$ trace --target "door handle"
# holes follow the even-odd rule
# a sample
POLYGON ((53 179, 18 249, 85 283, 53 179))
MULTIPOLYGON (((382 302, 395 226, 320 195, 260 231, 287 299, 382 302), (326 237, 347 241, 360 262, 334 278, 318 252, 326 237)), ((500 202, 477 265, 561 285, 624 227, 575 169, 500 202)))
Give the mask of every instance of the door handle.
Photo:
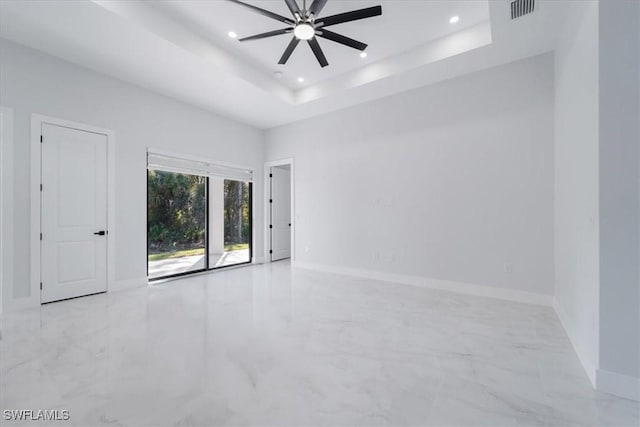
POLYGON ((100 231, 92 233, 95 235, 103 236, 107 234, 107 232, 103 230, 100 231))

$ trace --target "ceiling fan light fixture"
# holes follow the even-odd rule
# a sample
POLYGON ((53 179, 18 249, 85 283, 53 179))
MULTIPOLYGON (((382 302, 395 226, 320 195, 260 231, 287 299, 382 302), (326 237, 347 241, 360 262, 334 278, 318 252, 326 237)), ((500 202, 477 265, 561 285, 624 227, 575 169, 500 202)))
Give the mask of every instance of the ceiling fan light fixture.
POLYGON ((315 30, 313 26, 307 23, 302 23, 295 26, 294 33, 295 37, 301 40, 308 40, 312 39, 315 35, 315 30))
POLYGON ((382 6, 369 7, 328 16, 318 17, 328 0, 313 0, 307 9, 307 0, 303 0, 303 5, 300 9, 298 0, 284 0, 288 9, 292 13, 293 19, 281 15, 239 0, 227 0, 249 9, 254 12, 285 24, 289 27, 238 39, 240 42, 263 39, 293 33, 290 41, 278 62, 279 65, 285 65, 302 39, 306 41, 321 67, 325 67, 329 64, 319 43, 318 38, 326 39, 362 52, 367 48, 366 44, 326 29, 331 26, 364 19, 382 15, 382 6))

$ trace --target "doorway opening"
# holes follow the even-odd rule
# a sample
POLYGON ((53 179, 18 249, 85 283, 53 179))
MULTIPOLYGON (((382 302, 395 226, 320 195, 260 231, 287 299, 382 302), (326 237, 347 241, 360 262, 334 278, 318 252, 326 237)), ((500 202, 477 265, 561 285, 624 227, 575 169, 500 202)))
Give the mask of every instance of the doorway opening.
POLYGON ((284 163, 272 165, 268 167, 268 196, 269 202, 267 208, 267 216, 268 236, 267 240, 268 248, 267 255, 269 263, 292 258, 293 248, 293 235, 292 231, 293 221, 293 184, 292 163, 284 163))

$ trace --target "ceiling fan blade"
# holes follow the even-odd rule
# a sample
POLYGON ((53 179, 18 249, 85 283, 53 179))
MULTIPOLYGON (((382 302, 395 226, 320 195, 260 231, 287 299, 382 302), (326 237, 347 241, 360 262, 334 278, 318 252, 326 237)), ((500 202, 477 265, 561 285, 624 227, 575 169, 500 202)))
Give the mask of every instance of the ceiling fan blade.
POLYGON ((317 34, 317 36, 339 43, 358 50, 363 51, 369 46, 366 44, 350 38, 330 31, 323 28, 321 28, 317 34))
POLYGON ((295 16, 296 13, 300 13, 300 9, 297 4, 296 0, 284 0, 292 14, 293 15, 295 16))
POLYGON ((379 6, 372 7, 348 12, 330 16, 316 19, 316 24, 320 24, 317 26, 328 26, 363 19, 381 15, 382 13, 382 8, 383 7, 379 6))
POLYGON ((279 35, 285 34, 290 32, 294 30, 291 28, 287 28, 285 29, 277 30, 246 37, 239 39, 239 41, 247 41, 261 39, 279 35))
POLYGON ((323 52, 317 40, 318 39, 314 37, 314 38, 308 40, 308 42, 313 52, 321 66, 322 67, 328 66, 329 65, 323 52))
POLYGON ((309 11, 316 16, 319 14, 326 4, 328 0, 314 0, 314 1, 311 5, 309 11))
POLYGON ((248 8, 257 13, 270 18, 289 24, 294 24, 294 21, 290 19, 280 15, 258 7, 236 0, 227 0, 236 4, 241 5, 248 8))
POLYGON ((278 63, 282 65, 286 63, 297 46, 300 40, 298 38, 294 37, 293 37, 291 41, 285 50, 283 54, 278 63))

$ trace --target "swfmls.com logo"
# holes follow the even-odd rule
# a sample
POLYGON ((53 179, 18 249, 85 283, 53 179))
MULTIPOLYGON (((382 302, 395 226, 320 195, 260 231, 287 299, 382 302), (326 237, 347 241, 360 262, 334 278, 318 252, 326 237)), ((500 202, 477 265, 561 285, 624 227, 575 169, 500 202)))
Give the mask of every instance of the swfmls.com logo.
POLYGON ((66 421, 70 419, 70 411, 65 409, 61 410, 26 410, 22 409, 20 410, 3 410, 3 416, 4 420, 9 421, 66 421))

